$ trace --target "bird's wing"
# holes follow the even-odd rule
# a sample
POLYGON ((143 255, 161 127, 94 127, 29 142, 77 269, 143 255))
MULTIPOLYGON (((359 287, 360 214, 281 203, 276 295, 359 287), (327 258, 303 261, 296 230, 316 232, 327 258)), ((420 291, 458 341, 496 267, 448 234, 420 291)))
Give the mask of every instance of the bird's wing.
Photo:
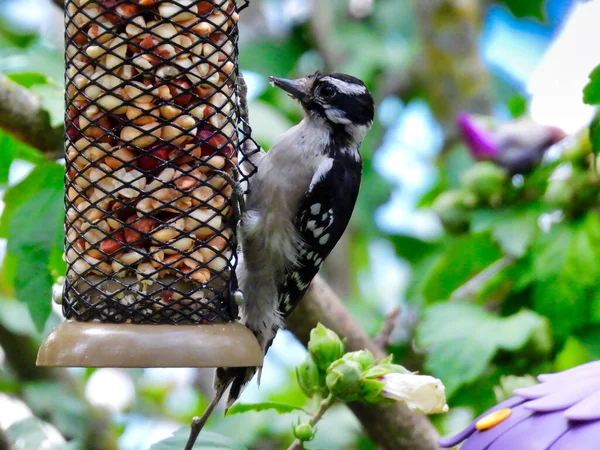
POLYGON ((359 190, 361 178, 361 161, 341 161, 331 160, 330 167, 326 172, 319 170, 314 176, 310 186, 303 198, 296 216, 295 227, 299 237, 298 257, 296 263, 286 268, 283 281, 279 286, 279 308, 283 317, 287 317, 295 308, 306 292, 325 259, 333 249, 343 234, 351 217, 359 190))

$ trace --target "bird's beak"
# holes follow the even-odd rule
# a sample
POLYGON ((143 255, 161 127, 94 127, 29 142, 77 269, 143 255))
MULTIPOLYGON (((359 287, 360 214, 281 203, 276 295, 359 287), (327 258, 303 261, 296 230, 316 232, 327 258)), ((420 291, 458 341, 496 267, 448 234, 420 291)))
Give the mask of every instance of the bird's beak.
POLYGON ((310 93, 305 78, 295 80, 283 79, 285 78, 270 77, 269 80, 272 85, 281 89, 286 92, 292 97, 298 100, 303 103, 307 103, 310 98, 310 93))

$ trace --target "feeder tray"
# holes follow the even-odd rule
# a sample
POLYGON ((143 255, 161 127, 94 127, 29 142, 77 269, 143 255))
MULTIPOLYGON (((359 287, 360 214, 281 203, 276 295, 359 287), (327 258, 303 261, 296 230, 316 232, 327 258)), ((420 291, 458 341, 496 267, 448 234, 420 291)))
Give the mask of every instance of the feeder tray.
POLYGON ((79 322, 70 320, 62 323, 48 335, 38 353, 37 366, 64 367, 121 367, 125 368, 144 367, 246 367, 262 365, 263 354, 253 334, 244 326, 235 322, 205 325, 150 325, 79 322))
POLYGON ((254 169, 244 152, 244 142, 251 139, 248 125, 240 115, 238 95, 238 14, 248 3, 231 0, 66 0, 66 96, 65 259, 68 265, 61 305, 67 321, 52 331, 41 346, 37 365, 100 367, 241 367, 262 365, 263 356, 254 335, 235 321, 239 311, 234 298, 238 286, 235 274, 237 245, 232 181, 246 184, 254 169))

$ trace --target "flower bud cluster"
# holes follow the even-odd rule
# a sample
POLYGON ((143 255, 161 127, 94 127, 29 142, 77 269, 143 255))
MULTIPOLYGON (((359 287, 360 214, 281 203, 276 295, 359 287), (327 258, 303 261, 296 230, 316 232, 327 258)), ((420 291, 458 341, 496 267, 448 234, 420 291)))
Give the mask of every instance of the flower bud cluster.
POLYGON ((412 373, 403 367, 392 363, 392 356, 378 362, 371 352, 367 350, 345 353, 344 342, 336 333, 319 324, 312 332, 308 346, 309 352, 305 360, 296 370, 298 382, 304 393, 309 397, 322 398, 331 395, 342 402, 362 401, 374 404, 381 404, 399 401, 405 403, 411 410, 429 414, 446 412, 448 408, 446 404, 445 389, 441 381, 432 377, 412 373))

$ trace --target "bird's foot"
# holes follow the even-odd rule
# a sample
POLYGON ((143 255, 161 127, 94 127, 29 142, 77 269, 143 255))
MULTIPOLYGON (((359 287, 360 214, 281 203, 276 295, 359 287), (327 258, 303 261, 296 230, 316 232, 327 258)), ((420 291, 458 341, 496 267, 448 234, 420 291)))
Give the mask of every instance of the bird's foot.
POLYGON ((221 170, 212 170, 222 177, 232 186, 233 190, 231 201, 235 219, 237 222, 241 221, 246 210, 245 197, 245 191, 240 181, 239 182, 240 176, 238 169, 234 166, 232 169, 233 175, 221 170))

